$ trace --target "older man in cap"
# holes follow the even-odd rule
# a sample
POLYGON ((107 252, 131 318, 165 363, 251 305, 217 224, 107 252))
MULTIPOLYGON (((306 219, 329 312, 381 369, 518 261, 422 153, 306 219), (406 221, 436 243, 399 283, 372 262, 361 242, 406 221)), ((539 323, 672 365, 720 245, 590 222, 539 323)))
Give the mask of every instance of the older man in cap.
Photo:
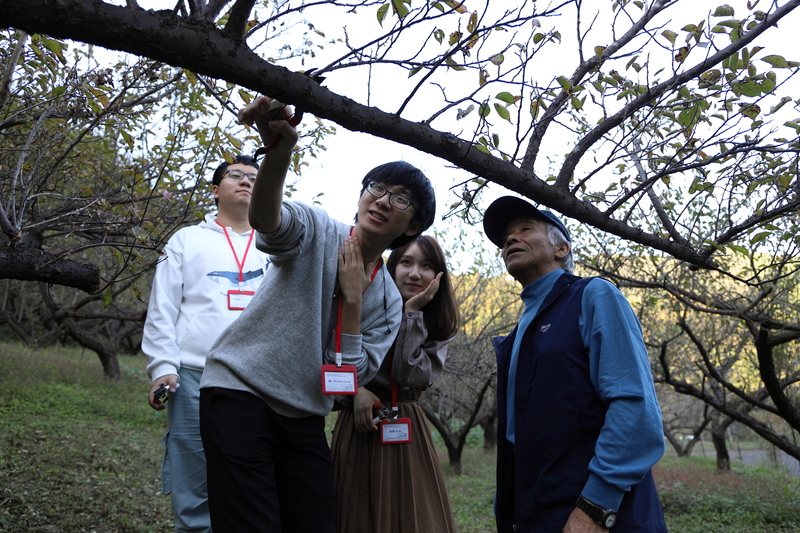
POLYGON ((581 278, 573 275, 572 242, 567 228, 552 212, 540 210, 521 198, 507 196, 494 201, 485 212, 484 229, 489 239, 500 248, 507 270, 521 285, 525 309, 517 326, 508 337, 494 339, 498 365, 498 454, 495 511, 499 533, 552 533, 567 532, 661 533, 667 531, 650 469, 664 453, 661 416, 640 326, 627 300, 614 285, 600 278, 581 278))

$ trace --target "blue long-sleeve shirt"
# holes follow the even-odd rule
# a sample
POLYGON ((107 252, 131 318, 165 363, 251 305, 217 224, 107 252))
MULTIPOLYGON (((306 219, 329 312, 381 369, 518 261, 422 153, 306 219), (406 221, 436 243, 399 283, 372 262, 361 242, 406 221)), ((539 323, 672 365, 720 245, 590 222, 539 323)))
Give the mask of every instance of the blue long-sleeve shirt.
MULTIPOLYGON (((603 427, 595 447, 595 455, 589 465, 590 475, 582 492, 583 496, 603 508, 618 509, 624 493, 640 480, 661 457, 665 448, 661 423, 661 413, 653 384, 649 362, 639 323, 628 302, 615 286, 603 279, 595 278, 588 282, 582 295, 579 328, 583 345, 588 353, 591 382, 607 409, 603 427)), ((508 384, 507 440, 514 442, 514 387, 520 344, 524 332, 538 312, 542 303, 564 271, 559 269, 549 273, 525 287, 521 295, 526 307, 520 322, 511 353, 508 384)))

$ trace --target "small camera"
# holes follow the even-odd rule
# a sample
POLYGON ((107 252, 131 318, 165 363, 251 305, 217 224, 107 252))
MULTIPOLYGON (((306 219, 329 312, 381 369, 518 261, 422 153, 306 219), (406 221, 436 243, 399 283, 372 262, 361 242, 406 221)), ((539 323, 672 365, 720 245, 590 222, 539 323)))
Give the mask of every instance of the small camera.
POLYGON ((169 387, 165 384, 161 384, 159 388, 154 391, 154 398, 156 402, 163 403, 167 403, 168 397, 169 387))

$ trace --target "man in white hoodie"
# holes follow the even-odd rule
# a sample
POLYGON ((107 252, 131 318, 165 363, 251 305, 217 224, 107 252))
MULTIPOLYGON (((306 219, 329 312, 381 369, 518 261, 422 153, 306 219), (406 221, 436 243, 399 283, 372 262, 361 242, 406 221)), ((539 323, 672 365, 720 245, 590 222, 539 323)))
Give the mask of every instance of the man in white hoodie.
POLYGON ((162 491, 171 495, 176 532, 211 532, 207 498, 206 464, 199 427, 199 384, 208 351, 220 333, 238 317, 249 302, 265 274, 268 262, 264 253, 256 249, 254 235, 248 220, 249 205, 258 165, 249 157, 237 156, 233 163, 223 162, 214 173, 211 190, 218 208, 217 216, 209 215, 199 224, 181 229, 170 238, 164 249, 164 257, 159 263, 153 280, 141 347, 148 360, 147 373, 151 381, 148 402, 156 410, 167 409, 168 430, 164 438, 165 452, 162 470, 162 491), (162 402, 153 394, 162 384, 169 389, 168 401, 162 402))

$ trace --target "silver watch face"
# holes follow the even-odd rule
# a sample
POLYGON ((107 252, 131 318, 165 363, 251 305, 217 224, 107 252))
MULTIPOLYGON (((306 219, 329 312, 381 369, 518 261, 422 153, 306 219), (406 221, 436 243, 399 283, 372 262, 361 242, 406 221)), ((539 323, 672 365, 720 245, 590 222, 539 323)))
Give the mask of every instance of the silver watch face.
POLYGON ((617 520, 617 516, 616 513, 612 513, 608 515, 607 515, 604 520, 604 526, 607 530, 614 526, 617 520))

